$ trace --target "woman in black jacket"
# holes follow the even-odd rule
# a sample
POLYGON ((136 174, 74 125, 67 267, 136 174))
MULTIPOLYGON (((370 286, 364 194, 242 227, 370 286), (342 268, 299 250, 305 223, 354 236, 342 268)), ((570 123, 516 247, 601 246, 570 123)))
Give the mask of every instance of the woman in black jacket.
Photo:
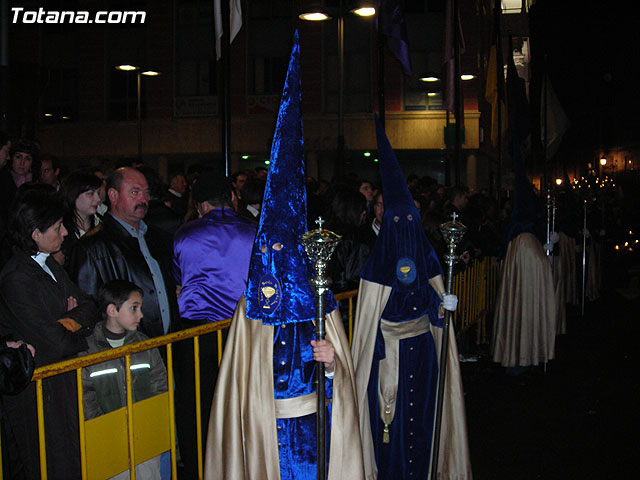
MULTIPOLYGON (((67 359, 88 348, 85 336, 89 335, 96 316, 96 305, 92 298, 83 293, 69 278, 64 270, 50 255, 60 250, 67 232, 62 222, 63 206, 50 192, 41 189, 28 189, 19 193, 12 208, 9 223, 9 238, 15 253, 0 273, 0 293, 11 314, 10 319, 3 319, 3 333, 12 335, 15 339, 27 342, 35 347, 35 362, 37 367, 67 359)), ((77 401, 75 372, 70 372, 44 380, 44 406, 48 478, 80 478, 77 401)), ((39 478, 39 455, 37 429, 35 387, 33 382, 23 393, 4 399, 5 413, 25 462, 26 478, 39 478)))
POLYGON ((63 224, 68 233, 63 242, 63 252, 68 252, 78 239, 101 222, 101 218, 97 213, 98 206, 102 203, 99 192, 103 182, 95 175, 81 171, 73 171, 61 183, 60 194, 65 210, 63 218, 63 224))
POLYGON ((327 228, 342 236, 341 240, 336 249, 329 263, 329 274, 332 279, 332 291, 340 292, 358 288, 360 277, 360 273, 370 253, 370 248, 363 233, 362 226, 365 220, 367 204, 365 196, 358 192, 348 189, 343 189, 336 192, 331 205, 331 212, 327 228))

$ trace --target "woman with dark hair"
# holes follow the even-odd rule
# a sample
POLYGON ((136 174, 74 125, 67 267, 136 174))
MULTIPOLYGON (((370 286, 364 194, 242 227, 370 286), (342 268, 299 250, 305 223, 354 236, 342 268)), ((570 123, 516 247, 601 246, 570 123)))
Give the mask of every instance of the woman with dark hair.
POLYGON ((63 223, 68 233, 68 237, 74 237, 78 239, 101 222, 100 216, 96 213, 97 209, 101 202, 99 191, 102 186, 102 181, 96 176, 86 172, 80 171, 74 171, 67 176, 62 183, 60 190, 61 197, 65 211, 63 218, 63 223))
MULTIPOLYGON (((50 255, 60 250, 67 232, 63 224, 63 208, 61 202, 47 190, 29 188, 19 192, 12 207, 9 222, 9 240, 15 252, 0 273, 0 294, 14 319, 3 323, 3 332, 32 345, 35 349, 35 363, 37 367, 67 359, 88 348, 85 338, 90 333, 95 320, 96 308, 94 300, 82 292, 69 278, 64 270, 50 255)), ((80 462, 78 438, 78 422, 75 373, 71 372, 44 380, 44 418, 48 478, 80 478, 80 462)), ((39 457, 35 388, 33 383, 19 395, 4 398, 5 413, 23 458, 26 478, 39 478, 39 457)))
POLYGON ((39 147, 37 143, 27 139, 20 139, 10 145, 10 159, 8 166, 16 188, 19 188, 22 184, 30 182, 36 179, 32 172, 39 172, 40 166, 38 161, 39 147))
POLYGON ((365 223, 367 201, 364 195, 349 189, 343 189, 336 193, 331 204, 331 211, 327 228, 342 236, 341 241, 336 248, 329 265, 329 273, 333 281, 333 291, 344 291, 357 288, 359 281, 360 272, 369 255, 370 250, 361 227, 365 223))

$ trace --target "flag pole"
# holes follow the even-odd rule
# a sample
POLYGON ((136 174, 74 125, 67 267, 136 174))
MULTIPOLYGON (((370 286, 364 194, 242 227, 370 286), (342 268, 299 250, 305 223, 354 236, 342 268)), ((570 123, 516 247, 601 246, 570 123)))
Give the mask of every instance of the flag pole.
POLYGON ((496 177, 498 206, 500 209, 502 197, 502 112, 502 104, 500 96, 501 90, 500 86, 504 77, 504 67, 502 64, 501 22, 501 0, 495 0, 494 12, 496 35, 496 78, 497 86, 497 127, 498 131, 497 144, 497 175, 496 177))
POLYGON ((378 54, 378 116, 383 128, 385 128, 385 117, 386 113, 385 96, 385 87, 384 70, 385 66, 384 55, 385 52, 384 47, 384 34, 382 30, 383 14, 383 8, 377 8, 376 11, 378 16, 377 21, 378 28, 376 33, 378 54))
POLYGON ((545 64, 543 80, 543 93, 544 97, 543 110, 544 119, 543 128, 543 175, 545 187, 547 186, 548 182, 547 162, 548 148, 548 88, 549 80, 547 74, 547 58, 545 53, 544 62, 545 64))
POLYGON ((230 86, 230 13, 229 2, 221 1, 221 9, 223 26, 223 30, 221 42, 221 64, 222 68, 221 77, 221 89, 219 94, 222 113, 221 141, 225 172, 226 177, 230 175, 230 147, 231 137, 230 86))
POLYGON ((460 185, 461 149, 461 126, 464 121, 464 106, 462 100, 460 73, 460 38, 459 25, 458 0, 453 0, 453 13, 452 17, 454 38, 454 114, 456 119, 455 128, 455 146, 454 169, 454 177, 456 185, 460 185))
POLYGON ((445 166, 445 185, 451 186, 451 159, 452 155, 451 143, 449 140, 450 116, 450 112, 447 108, 446 112, 445 143, 446 143, 445 166))

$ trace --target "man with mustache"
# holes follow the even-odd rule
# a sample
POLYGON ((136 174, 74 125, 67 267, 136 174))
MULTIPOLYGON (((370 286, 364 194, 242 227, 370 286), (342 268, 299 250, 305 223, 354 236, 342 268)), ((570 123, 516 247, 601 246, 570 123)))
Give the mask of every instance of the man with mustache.
POLYGON ((167 234, 146 225, 143 220, 148 210, 149 188, 144 175, 134 168, 124 167, 114 171, 107 180, 106 188, 110 207, 101 224, 82 238, 70 256, 69 270, 70 275, 83 290, 96 297, 99 287, 110 280, 127 280, 140 286, 144 292, 145 301, 142 308, 143 317, 140 328, 147 336, 152 337, 163 335, 169 331, 172 319, 177 318, 177 305, 175 295, 175 287, 171 273, 171 251, 160 247, 168 244, 167 234))

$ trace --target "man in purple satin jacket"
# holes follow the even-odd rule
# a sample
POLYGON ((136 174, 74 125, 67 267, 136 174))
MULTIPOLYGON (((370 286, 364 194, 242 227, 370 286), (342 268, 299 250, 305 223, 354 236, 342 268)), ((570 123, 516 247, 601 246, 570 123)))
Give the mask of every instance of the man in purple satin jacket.
MULTIPOLYGON (((237 214, 232 208, 234 195, 228 178, 211 172, 201 174, 193 188, 193 197, 199 218, 180 227, 174 236, 174 276, 181 289, 178 299, 181 330, 204 324, 231 318, 238 302, 246 287, 249 265, 257 224, 237 214)), ((184 465, 184 478, 197 478, 197 453, 194 392, 193 340, 187 340, 174 344, 175 359, 176 401, 176 418, 181 455, 184 465)), ((207 424, 217 376, 217 333, 200 336, 200 363, 203 448, 206 443, 207 424)))

